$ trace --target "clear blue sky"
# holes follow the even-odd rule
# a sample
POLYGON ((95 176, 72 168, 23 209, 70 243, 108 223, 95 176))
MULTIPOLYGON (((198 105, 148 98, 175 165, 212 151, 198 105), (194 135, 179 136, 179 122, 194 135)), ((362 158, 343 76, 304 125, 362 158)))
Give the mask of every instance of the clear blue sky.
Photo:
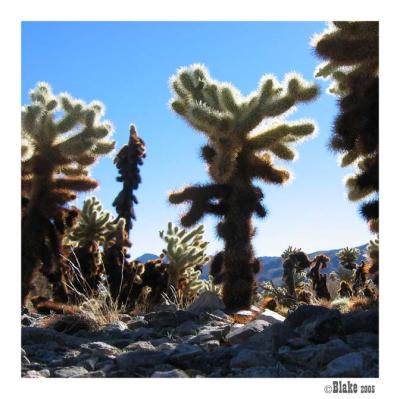
MULTIPOLYGON (((142 182, 136 194, 140 202, 136 209, 137 218, 132 233, 134 258, 146 252, 159 253, 164 245, 157 232, 165 228, 169 220, 177 223, 184 208, 168 205, 167 193, 190 183, 208 182, 208 177, 199 155, 200 146, 205 143, 205 137, 195 132, 168 108, 167 103, 171 96, 167 81, 178 67, 198 63, 206 64, 215 79, 231 82, 245 94, 255 89, 261 76, 266 73, 274 73, 280 81, 287 72, 295 71, 312 81, 315 67, 320 61, 314 55, 309 43, 311 36, 325 29, 325 22, 249 22, 245 23, 119 22, 102 23, 96 22, 67 23, 25 22, 22 27, 22 104, 28 103, 28 92, 39 81, 49 82, 55 93, 66 91, 86 101, 97 99, 106 104, 106 119, 111 120, 116 130, 114 136, 118 149, 127 141, 129 124, 134 123, 147 146, 147 156, 141 170, 142 182)), ((258 231, 254 241, 257 256, 278 255, 290 244, 310 251, 360 245, 371 238, 366 223, 357 215, 358 204, 347 201, 343 179, 352 169, 338 168, 335 154, 328 152, 327 145, 333 121, 337 111, 335 98, 325 93, 328 82, 319 80, 322 94, 314 103, 299 106, 290 119, 313 118, 319 126, 319 136, 298 146, 299 160, 285 164, 294 174, 296 179, 288 186, 275 187, 260 183, 265 195, 264 203, 269 210, 268 218, 254 221, 258 231)), ((101 159, 91 172, 100 183, 100 189, 94 193, 108 209, 114 211, 110 204, 122 186, 115 181, 116 173, 111 157, 101 159)), ((223 246, 214 233, 216 220, 208 216, 204 221, 210 255, 223 246)))

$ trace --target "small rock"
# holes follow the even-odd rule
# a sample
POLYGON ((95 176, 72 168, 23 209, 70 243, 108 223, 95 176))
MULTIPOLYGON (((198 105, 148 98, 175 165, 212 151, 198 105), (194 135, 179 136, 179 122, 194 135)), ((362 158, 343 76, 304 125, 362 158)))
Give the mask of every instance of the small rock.
POLYGON ((189 306, 187 310, 196 314, 199 314, 207 311, 224 310, 225 306, 222 300, 214 293, 210 291, 205 291, 197 297, 193 303, 189 306))
POLYGON ((128 322, 132 320, 132 316, 131 316, 127 314, 120 314, 119 316, 119 320, 127 324, 128 322))
POLYGON ((186 321, 180 325, 175 329, 175 333, 182 336, 188 335, 196 333, 197 329, 199 328, 199 324, 192 321, 192 320, 188 320, 186 321))
POLYGON ((98 358, 96 357, 90 357, 77 364, 77 366, 81 366, 88 370, 92 371, 95 370, 96 366, 96 365, 98 362, 98 358))
POLYGON ((231 344, 243 343, 249 338, 258 333, 262 331, 270 325, 269 323, 263 320, 255 320, 247 324, 242 327, 235 329, 226 336, 226 340, 231 344))
POLYGON ((219 309, 217 309, 212 311, 207 315, 218 320, 219 319, 223 319, 221 320, 225 321, 229 319, 229 315, 226 314, 226 313, 219 309))
POLYGON ((276 363, 276 362, 273 358, 271 353, 267 352, 261 352, 253 350, 243 349, 230 361, 230 368, 242 368, 259 367, 263 367, 270 366, 276 363))
POLYGON ((337 358, 333 360, 327 365, 326 369, 320 373, 321 377, 351 377, 355 378, 357 377, 361 377, 364 365, 362 353, 358 352, 352 352, 337 358))
POLYGON ((155 305, 154 310, 155 312, 159 312, 163 311, 170 312, 175 312, 178 310, 177 305, 173 304, 160 304, 156 306, 155 305))
POLYGON ((122 321, 118 321, 107 325, 102 331, 108 334, 113 334, 117 332, 121 332, 126 330, 128 329, 127 325, 123 322, 122 321))
POLYGON ((378 334, 379 326, 379 318, 378 309, 371 309, 367 310, 361 310, 347 313, 342 315, 342 321, 345 334, 353 334, 359 332, 366 332, 371 333, 378 334))
POLYGON ((49 370, 47 370, 48 374, 49 375, 43 375, 43 373, 39 371, 33 370, 28 370, 24 376, 22 377, 27 378, 45 378, 50 376, 49 370))
POLYGON ((128 352, 121 355, 116 358, 116 363, 119 368, 123 370, 133 371, 139 367, 151 367, 158 363, 162 363, 166 360, 167 356, 164 352, 154 351, 140 350, 136 350, 138 351, 128 352))
POLYGON ((81 345, 82 352, 86 352, 90 353, 95 356, 103 356, 116 355, 120 353, 121 351, 117 348, 113 346, 103 342, 92 342, 90 343, 81 345))
POLYGON ((217 340, 209 340, 200 344, 200 347, 207 351, 209 351, 208 352, 220 347, 220 342, 217 340))
POLYGON ((347 353, 351 350, 349 346, 340 339, 335 339, 323 344, 313 345, 309 345, 297 350, 291 350, 291 348, 286 346, 281 346, 277 354, 280 361, 308 368, 318 368, 322 365, 326 364, 332 360, 347 353))
POLYGON ((274 367, 252 367, 242 370, 240 370, 240 375, 237 375, 237 377, 252 378, 272 378, 279 377, 277 369, 274 367))
POLYGON ((150 327, 159 328, 171 327, 175 327, 179 324, 175 313, 166 311, 161 311, 157 312, 152 312, 145 315, 145 319, 149 324, 150 327))
POLYGON ((285 317, 284 317, 278 313, 268 309, 266 309, 261 313, 259 314, 258 319, 266 321, 272 325, 273 324, 280 323, 284 321, 285 319, 285 317))
POLYGON ((106 377, 106 373, 102 370, 95 370, 97 371, 92 371, 81 375, 77 377, 79 378, 104 378, 106 377))
POLYGON ((168 355, 172 354, 175 350, 178 344, 176 343, 168 342, 166 342, 161 344, 155 348, 159 351, 162 351, 168 355))
POLYGON ((174 352, 168 357, 172 364, 184 362, 187 360, 190 360, 192 357, 202 353, 203 352, 201 348, 196 345, 183 344, 179 344, 176 348, 174 352))
POLYGON ((287 342, 290 347, 296 349, 303 348, 304 346, 311 345, 311 342, 301 337, 296 337, 288 340, 288 342, 287 342))
POLYGON ((308 305, 301 305, 294 311, 289 314, 286 319, 284 323, 290 324, 292 328, 294 328, 302 325, 304 321, 309 321, 323 315, 330 314, 331 310, 327 308, 322 306, 308 305))
POLYGON ((88 372, 85 368, 81 367, 73 366, 69 366, 71 367, 67 367, 59 369, 54 371, 54 377, 59 378, 68 378, 79 377, 83 375, 88 373, 88 372))
POLYGON ((358 349, 362 349, 369 346, 376 347, 378 347, 379 342, 379 338, 377 334, 370 333, 366 332, 361 332, 349 335, 346 336, 346 340, 349 345, 354 348, 358 349))
POLYGON ((129 338, 131 341, 142 340, 148 340, 152 338, 156 335, 156 331, 154 328, 140 327, 138 328, 137 328, 129 338))
POLYGON ((341 317, 341 313, 336 309, 331 309, 330 312, 324 313, 305 321, 297 330, 303 338, 316 342, 326 342, 332 337, 336 335, 341 333, 343 329, 342 324, 341 317))
POLYGON ((127 322, 127 327, 131 330, 137 330, 135 329, 142 327, 146 327, 149 323, 143 318, 145 317, 139 317, 141 318, 136 318, 127 322))
POLYGON ((137 350, 154 352, 156 349, 150 342, 146 341, 139 341, 132 343, 125 347, 125 350, 133 351, 137 350))
POLYGON ((166 371, 155 371, 151 376, 151 378, 186 378, 190 377, 183 371, 178 369, 172 369, 174 370, 166 371))

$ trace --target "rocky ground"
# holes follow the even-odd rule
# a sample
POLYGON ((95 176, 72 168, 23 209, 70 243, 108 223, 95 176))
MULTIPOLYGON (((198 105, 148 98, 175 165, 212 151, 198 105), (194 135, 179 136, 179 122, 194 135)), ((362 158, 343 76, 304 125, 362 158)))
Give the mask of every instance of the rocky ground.
MULTIPOLYGON (((80 377, 84 378, 115 377, 273 377, 378 377, 378 310, 374 309, 342 314, 338 311, 318 306, 303 305, 286 318, 268 309, 259 313, 256 319, 246 324, 235 323, 224 311, 223 303, 209 291, 200 297, 186 310, 178 310, 172 305, 161 307, 156 311, 140 316, 121 315, 121 321, 97 329, 85 320, 69 322, 67 317, 49 328, 42 327, 45 316, 23 312, 22 317, 22 376, 27 378, 46 377, 80 377)), ((242 312, 238 315, 245 317, 252 312, 242 312)))

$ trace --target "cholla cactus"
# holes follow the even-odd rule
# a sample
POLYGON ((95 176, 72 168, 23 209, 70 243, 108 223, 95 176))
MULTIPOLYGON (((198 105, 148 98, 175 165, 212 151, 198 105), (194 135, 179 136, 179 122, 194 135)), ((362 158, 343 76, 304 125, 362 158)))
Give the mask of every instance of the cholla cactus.
POLYGON ((356 248, 352 248, 346 247, 342 249, 335 255, 337 255, 339 259, 340 265, 341 266, 346 269, 351 270, 355 269, 356 265, 356 261, 360 253, 360 251, 356 248))
POLYGON ((301 248, 298 248, 290 246, 289 247, 285 249, 283 253, 281 255, 282 259, 286 259, 287 258, 291 255, 302 251, 301 248))
POLYGON ((130 129, 129 143, 123 146, 115 157, 114 162, 118 169, 120 175, 116 180, 123 183, 123 188, 114 200, 113 205, 116 209, 119 218, 124 218, 126 222, 125 227, 129 237, 129 233, 132 227, 132 221, 136 219, 134 211, 134 204, 138 203, 136 196, 132 192, 137 189, 141 181, 139 170, 139 166, 143 164, 143 160, 146 156, 145 151, 145 145, 143 141, 137 134, 135 126, 131 124, 130 129))
POLYGON ((369 273, 373 274, 374 276, 373 281, 375 285, 379 285, 379 238, 378 238, 371 240, 367 248, 367 254, 366 256, 369 261, 370 265, 369 273))
POLYGON ((70 234, 68 238, 71 243, 75 243, 80 246, 86 245, 84 243, 95 241, 100 245, 106 241, 107 236, 117 229, 117 224, 109 211, 104 210, 102 204, 97 198, 93 196, 85 200, 76 226, 70 234))
POLYGON ((214 293, 220 297, 222 297, 222 289, 221 285, 215 283, 214 278, 212 275, 209 275, 207 280, 203 280, 203 285, 201 289, 201 291, 209 291, 214 293))
POLYGON ((209 175, 214 180, 213 184, 191 186, 170 195, 170 202, 176 204, 191 202, 191 208, 181 220, 182 225, 186 227, 194 225, 206 214, 216 215, 224 219, 218 224, 218 234, 225 242, 221 273, 213 277, 223 281, 223 296, 225 304, 233 309, 250 307, 254 280, 254 275, 259 269, 259 263, 254 256, 251 241, 254 231, 250 219, 254 213, 261 217, 266 217, 266 211, 261 204, 263 196, 261 189, 253 185, 253 180, 259 178, 269 183, 282 184, 289 180, 290 175, 287 170, 278 168, 273 164, 273 156, 286 160, 293 160, 295 156, 292 144, 312 134, 316 128, 312 122, 288 123, 273 124, 265 130, 255 133, 254 131, 266 117, 274 118, 289 110, 296 104, 314 99, 318 91, 316 86, 305 82, 298 75, 292 74, 287 76, 282 87, 271 74, 264 76, 260 81, 258 90, 245 98, 233 85, 212 80, 206 68, 200 65, 193 65, 187 68, 182 68, 171 79, 171 86, 175 96, 171 101, 171 108, 180 115, 195 129, 205 134, 209 143, 202 148, 202 156, 208 166, 209 175))
POLYGON ((22 119, 23 154, 22 163, 22 191, 27 203, 22 224, 22 298, 23 304, 30 290, 32 276, 35 270, 42 264, 42 271, 47 275, 55 272, 61 250, 61 239, 65 229, 65 218, 69 211, 65 206, 70 201, 76 198, 77 193, 91 190, 97 187, 97 182, 87 176, 89 167, 102 155, 108 154, 114 147, 114 142, 108 139, 113 130, 111 124, 101 120, 104 108, 98 101, 88 104, 72 98, 67 94, 53 95, 50 86, 45 83, 39 83, 35 89, 30 92, 31 104, 23 107, 21 115, 22 119), (59 112, 63 113, 58 117, 59 112))
POLYGON ((181 278, 179 283, 183 298, 187 301, 193 300, 198 294, 204 286, 204 282, 201 278, 201 270, 197 270, 193 267, 189 267, 184 270, 181 278))
POLYGON ((76 226, 71 232, 65 242, 75 248, 70 256, 71 263, 77 262, 81 274, 80 278, 76 278, 71 282, 79 292, 86 292, 87 295, 92 296, 96 294, 99 285, 105 272, 100 247, 110 241, 117 231, 124 228, 124 220, 116 221, 110 213, 104 210, 100 201, 95 197, 90 197, 85 200, 76 226))
POLYGON ((179 280, 184 277, 187 270, 189 268, 197 269, 206 263, 208 260, 206 253, 207 242, 203 241, 204 227, 205 226, 201 225, 189 232, 184 229, 180 229, 176 226, 174 227, 170 221, 166 232, 160 231, 160 236, 167 244, 167 248, 163 250, 163 254, 167 256, 169 262, 167 271, 169 276, 169 285, 173 286, 175 290, 179 290, 179 280))
POLYGON ((371 231, 378 232, 379 226, 379 201, 378 197, 379 183, 379 23, 372 21, 361 22, 334 22, 329 29, 315 39, 315 48, 318 55, 327 60, 316 72, 316 77, 331 78, 335 81, 330 91, 339 96, 340 112, 335 121, 335 130, 330 142, 330 146, 333 150, 342 154, 341 166, 344 167, 357 162, 358 172, 348 179, 346 183, 349 190, 348 198, 355 202, 375 193, 376 198, 361 205, 361 214, 368 222, 371 231))

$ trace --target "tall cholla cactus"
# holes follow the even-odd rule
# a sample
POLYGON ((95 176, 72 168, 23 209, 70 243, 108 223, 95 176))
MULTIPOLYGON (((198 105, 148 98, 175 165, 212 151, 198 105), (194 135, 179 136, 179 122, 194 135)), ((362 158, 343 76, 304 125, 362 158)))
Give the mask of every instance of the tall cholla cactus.
POLYGON ((336 254, 339 258, 340 266, 346 269, 351 270, 355 269, 356 267, 356 261, 360 253, 360 252, 357 248, 353 248, 345 247, 336 254))
POLYGON ((168 257, 169 263, 167 270, 169 278, 169 285, 174 287, 177 291, 180 288, 179 283, 182 278, 186 278, 188 275, 187 269, 192 268, 195 270, 202 266, 209 260, 206 253, 207 242, 203 241, 204 227, 205 226, 201 225, 189 232, 184 229, 180 229, 169 222, 168 227, 166 232, 160 231, 160 236, 167 244, 167 248, 163 250, 163 254, 168 257))
POLYGON ((47 276, 55 271, 61 249, 61 237, 64 232, 66 215, 70 212, 65 206, 68 202, 76 198, 77 193, 91 190, 97 187, 97 182, 87 176, 89 167, 102 155, 108 154, 114 147, 114 142, 108 139, 113 130, 111 124, 101 120, 104 107, 97 101, 89 104, 73 99, 66 93, 54 96, 48 83, 39 83, 35 89, 30 92, 31 104, 22 108, 22 182, 22 191, 27 203, 22 223, 22 300, 24 304, 29 292, 34 271, 42 264, 42 270, 47 276), (59 118, 58 112, 63 113, 59 118))
MULTIPOLYGON (((275 124, 263 132, 252 133, 266 117, 275 117, 281 115, 293 107, 296 103, 309 101, 316 97, 318 91, 316 86, 305 82, 298 75, 292 74, 287 76, 282 88, 273 76, 267 74, 260 81, 258 90, 247 97, 243 97, 239 91, 228 83, 222 83, 211 79, 206 68, 200 65, 193 65, 187 68, 182 68, 171 79, 171 86, 175 96, 171 101, 171 108, 180 115, 195 129, 206 135, 209 143, 202 148, 202 156, 208 166, 209 173, 214 182, 213 184, 191 186, 170 195, 170 202, 176 204, 191 202, 190 210, 180 221, 185 228, 194 225, 206 214, 216 215, 223 218, 217 229, 218 234, 225 242, 223 261, 218 267, 211 267, 216 273, 215 278, 224 282, 223 295, 225 304, 230 308, 246 308, 250 306, 254 280, 254 273, 258 272, 260 266, 253 253, 251 238, 255 233, 250 220, 254 212, 261 217, 266 216, 266 211, 261 204, 263 195, 261 189, 252 184, 253 179, 259 178, 269 183, 282 184, 289 180, 289 171, 273 166, 273 156, 286 160, 293 160, 296 154, 290 145, 314 132, 316 126, 311 122, 275 124)), ((216 257, 219 262, 222 256, 216 257)))
POLYGON ((118 169, 120 175, 116 180, 123 183, 123 188, 117 196, 112 204, 116 209, 119 218, 124 218, 126 222, 125 226, 128 236, 132 226, 132 220, 136 219, 134 211, 134 204, 138 203, 136 196, 132 192, 137 189, 141 181, 139 170, 139 166, 143 164, 143 160, 146 156, 145 151, 145 145, 143 141, 137 134, 135 126, 131 124, 130 129, 129 143, 123 146, 116 156, 114 162, 118 169))
POLYGON ((334 133, 330 142, 330 146, 333 150, 342 154, 341 166, 345 167, 352 164, 357 164, 357 171, 355 175, 348 178, 346 183, 349 200, 358 201, 374 194, 375 198, 361 205, 361 214, 367 221, 372 232, 379 232, 379 201, 378 197, 379 185, 379 23, 371 21, 364 22, 333 22, 330 28, 314 39, 316 52, 319 56, 328 61, 317 69, 316 77, 326 78, 330 77, 335 81, 330 91, 340 97, 340 112, 335 121, 334 133))

